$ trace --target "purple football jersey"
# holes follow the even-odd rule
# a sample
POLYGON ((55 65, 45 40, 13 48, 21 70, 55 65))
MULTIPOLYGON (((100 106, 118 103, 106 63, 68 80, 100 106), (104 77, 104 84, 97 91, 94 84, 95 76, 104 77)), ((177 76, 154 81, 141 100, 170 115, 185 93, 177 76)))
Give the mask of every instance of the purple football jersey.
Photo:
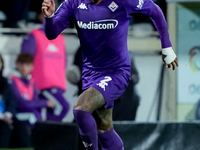
POLYGON ((162 48, 171 47, 171 43, 170 40, 166 21, 164 16, 160 8, 153 1, 149 0, 103 0, 99 4, 95 4, 88 0, 65 0, 58 9, 55 13, 53 17, 45 19, 44 28, 46 35, 49 39, 53 39, 57 37, 61 32, 71 24, 75 24, 78 34, 80 42, 82 52, 83 62, 82 77, 83 81, 83 89, 87 88, 93 84, 93 81, 88 83, 89 79, 93 77, 92 72, 103 74, 110 73, 117 74, 125 73, 127 77, 130 77, 130 62, 127 45, 127 35, 130 17, 135 13, 143 14, 149 16, 152 20, 159 33, 161 41, 162 48))
POLYGON ((161 40, 163 48, 171 46, 166 22, 162 12, 158 6, 150 0, 104 0, 98 4, 94 4, 89 0, 65 0, 58 9, 55 14, 52 18, 46 18, 44 25, 46 36, 50 39, 57 37, 61 32, 71 24, 75 23, 79 38, 82 50, 83 58, 83 78, 85 73, 92 69, 96 71, 107 72, 109 71, 114 72, 123 72, 130 71, 130 62, 128 54, 127 41, 127 35, 130 17, 135 13, 139 13, 144 14, 150 16, 158 30, 161 40))

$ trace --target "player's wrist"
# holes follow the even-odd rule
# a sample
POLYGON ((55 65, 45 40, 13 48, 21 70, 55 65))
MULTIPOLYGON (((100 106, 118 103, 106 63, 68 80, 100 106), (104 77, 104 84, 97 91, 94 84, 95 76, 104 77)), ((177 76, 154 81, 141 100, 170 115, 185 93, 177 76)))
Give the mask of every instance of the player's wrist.
POLYGON ((166 47, 168 48, 163 48, 162 50, 162 54, 167 56, 164 58, 166 59, 164 59, 167 65, 168 64, 169 64, 175 60, 176 56, 176 55, 173 50, 172 47, 166 47))
POLYGON ((47 18, 52 18, 54 16, 54 12, 51 16, 48 16, 44 15, 46 19, 47 18))
POLYGON ((173 51, 172 47, 165 47, 167 48, 162 48, 162 53, 168 53, 169 51, 173 51))

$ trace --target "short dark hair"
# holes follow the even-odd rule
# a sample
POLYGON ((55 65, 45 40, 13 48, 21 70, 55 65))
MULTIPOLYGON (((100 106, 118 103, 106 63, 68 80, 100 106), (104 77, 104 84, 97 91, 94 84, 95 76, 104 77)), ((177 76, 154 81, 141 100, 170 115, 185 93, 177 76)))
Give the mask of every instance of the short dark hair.
POLYGON ((16 63, 33 63, 34 59, 32 55, 29 53, 20 53, 17 58, 16 63))

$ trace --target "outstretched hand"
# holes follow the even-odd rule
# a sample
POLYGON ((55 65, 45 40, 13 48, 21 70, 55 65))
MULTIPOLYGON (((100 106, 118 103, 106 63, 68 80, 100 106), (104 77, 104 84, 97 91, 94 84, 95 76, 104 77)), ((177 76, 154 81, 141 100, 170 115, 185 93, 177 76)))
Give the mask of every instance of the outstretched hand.
POLYGON ((162 51, 162 59, 164 63, 165 63, 167 68, 171 68, 172 65, 172 70, 175 70, 176 67, 178 67, 178 57, 177 59, 176 55, 173 50, 172 47, 166 47, 168 48, 163 48, 162 51))
POLYGON ((176 67, 178 67, 178 59, 177 56, 174 60, 174 62, 173 60, 170 64, 166 64, 165 60, 164 60, 166 56, 167 55, 163 55, 162 53, 162 59, 164 63, 165 63, 167 68, 171 68, 172 65, 172 70, 175 70, 176 67))
POLYGON ((42 4, 42 9, 41 7, 42 12, 46 17, 50 17, 54 14, 55 10, 55 4, 54 0, 44 0, 42 4))

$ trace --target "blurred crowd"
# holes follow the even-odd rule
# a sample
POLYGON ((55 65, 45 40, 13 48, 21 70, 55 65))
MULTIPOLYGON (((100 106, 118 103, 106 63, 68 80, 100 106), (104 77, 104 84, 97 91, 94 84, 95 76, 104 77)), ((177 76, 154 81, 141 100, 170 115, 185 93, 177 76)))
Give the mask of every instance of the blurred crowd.
MULTIPOLYGON (((29 22, 37 23, 41 23, 40 22, 38 15, 40 14, 41 10, 41 5, 43 1, 44 0, 5 0, 7 1, 2 1, 0 7, 0 21, 2 22, 2 26, 4 27, 13 28, 25 28, 29 22)), ((55 0, 56 6, 57 7, 59 6, 62 1, 63 0, 55 0)))
MULTIPOLYGON (((17 28, 26 28, 30 22, 35 23, 40 23, 40 21, 38 15, 40 14, 41 10, 41 5, 43 1, 44 0, 8 0, 6 1, 2 1, 0 7, 0 22, 2 22, 1 26, 0 27, 17 28)), ((129 24, 145 22, 151 23, 150 19, 148 17, 138 14, 139 15, 135 15, 134 18, 131 18, 131 23, 129 24)), ((159 5, 163 12, 166 17, 166 1, 164 0, 152 0, 158 5, 159 5)), ((59 6, 63 1, 64 0, 54 0, 56 5, 56 8, 60 7, 59 6)))

